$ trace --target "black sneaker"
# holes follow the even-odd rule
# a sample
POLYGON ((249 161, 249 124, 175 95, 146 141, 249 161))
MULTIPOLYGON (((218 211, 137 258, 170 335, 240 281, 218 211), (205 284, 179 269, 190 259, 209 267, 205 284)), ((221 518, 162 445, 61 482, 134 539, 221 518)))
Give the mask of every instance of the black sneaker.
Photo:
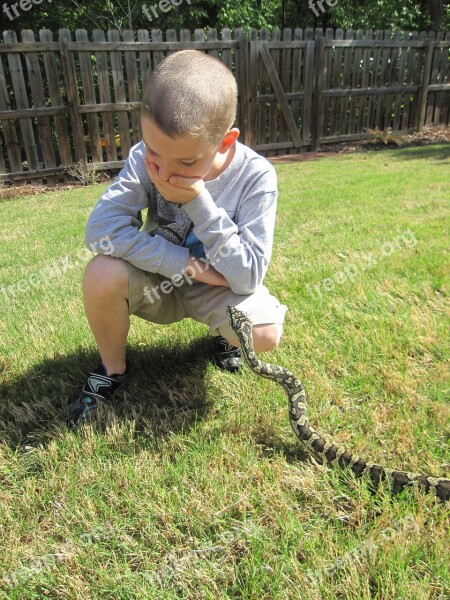
POLYGON ((96 371, 89 373, 88 377, 79 397, 75 400, 69 408, 67 423, 68 426, 75 426, 91 418, 95 415, 97 407, 97 401, 100 400, 104 402, 110 403, 113 395, 126 383, 127 378, 127 374, 107 376, 103 364, 100 364, 96 371))
POLYGON ((215 345, 213 359, 214 364, 221 369, 234 373, 239 370, 241 363, 241 353, 240 349, 232 345, 222 336, 215 337, 215 345))

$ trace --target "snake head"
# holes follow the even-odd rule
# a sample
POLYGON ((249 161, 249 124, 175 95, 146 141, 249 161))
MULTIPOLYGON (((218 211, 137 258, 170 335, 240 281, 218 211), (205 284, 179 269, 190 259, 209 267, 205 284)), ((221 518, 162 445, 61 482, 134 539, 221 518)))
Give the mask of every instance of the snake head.
POLYGON ((232 329, 236 332, 241 328, 243 324, 248 322, 248 320, 244 313, 239 310, 233 305, 228 305, 227 312, 232 329))

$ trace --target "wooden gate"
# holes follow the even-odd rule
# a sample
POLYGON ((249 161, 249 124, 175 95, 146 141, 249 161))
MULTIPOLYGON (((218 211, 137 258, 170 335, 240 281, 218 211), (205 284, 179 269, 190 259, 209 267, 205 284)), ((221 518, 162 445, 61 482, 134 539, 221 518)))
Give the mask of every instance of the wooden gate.
POLYGON ((245 142, 258 152, 277 151, 299 151, 311 146, 311 131, 313 103, 315 47, 317 43, 312 39, 313 31, 309 31, 309 39, 302 40, 302 30, 295 29, 295 40, 286 40, 286 29, 283 42, 280 38, 280 33, 277 29, 269 42, 267 30, 261 31, 260 40, 250 39, 249 65, 250 81, 248 108, 250 125, 245 142))

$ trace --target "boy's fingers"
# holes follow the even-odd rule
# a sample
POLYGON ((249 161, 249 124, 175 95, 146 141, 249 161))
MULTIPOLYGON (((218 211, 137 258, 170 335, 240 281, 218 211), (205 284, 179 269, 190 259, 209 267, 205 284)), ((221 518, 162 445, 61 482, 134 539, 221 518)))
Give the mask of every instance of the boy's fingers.
POLYGON ((203 180, 199 177, 195 177, 191 178, 174 175, 169 178, 169 183, 182 187, 190 188, 191 187, 197 183, 203 180))

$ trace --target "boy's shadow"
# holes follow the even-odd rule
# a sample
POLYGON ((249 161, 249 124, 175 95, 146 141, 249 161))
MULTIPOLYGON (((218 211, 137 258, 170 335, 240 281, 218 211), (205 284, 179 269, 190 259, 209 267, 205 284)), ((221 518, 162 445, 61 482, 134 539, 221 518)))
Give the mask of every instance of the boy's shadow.
MULTIPOLYGON (((208 408, 205 383, 207 367, 213 352, 213 339, 209 336, 193 340, 189 345, 179 346, 135 347, 127 348, 129 379, 127 385, 114 396, 112 405, 101 404, 98 416, 93 422, 95 429, 101 432, 111 423, 111 419, 135 421, 135 431, 153 437, 186 429, 205 415, 208 408)), ((99 364, 98 352, 81 350, 76 353, 42 361, 16 379, 0 384, 0 438, 14 450, 18 447, 45 445, 52 439, 58 437, 67 429, 66 420, 69 405, 79 394, 88 372, 99 364)))

